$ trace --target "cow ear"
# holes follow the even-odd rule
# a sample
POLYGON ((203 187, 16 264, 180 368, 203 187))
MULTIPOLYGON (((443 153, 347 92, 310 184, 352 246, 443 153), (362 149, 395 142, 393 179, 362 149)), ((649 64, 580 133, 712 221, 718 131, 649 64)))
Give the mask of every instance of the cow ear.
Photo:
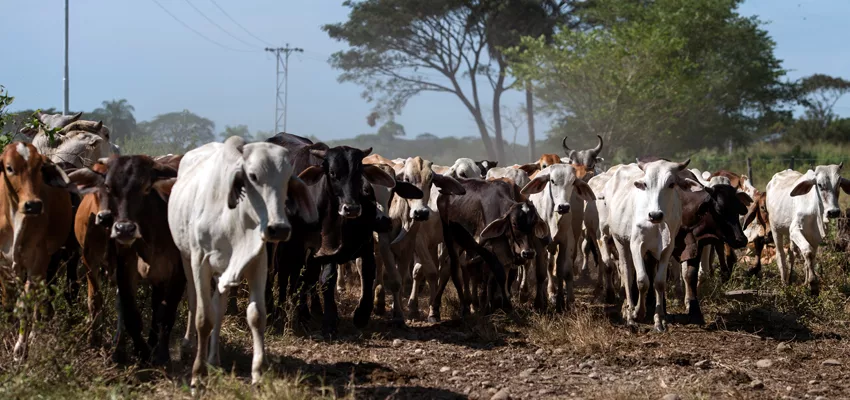
POLYGON ((530 164, 525 164, 518 167, 518 169, 522 170, 527 173, 528 176, 530 176, 535 172, 540 170, 541 169, 541 165, 537 163, 532 163, 530 164))
POLYGON ((170 178, 166 179, 159 179, 153 183, 152 187, 166 203, 167 202, 171 193, 173 187, 177 180, 177 178, 170 178))
POLYGON ((151 179, 154 183, 158 180, 164 179, 177 178, 177 169, 173 168, 170 166, 154 162, 153 171, 151 179))
POLYGON ((736 197, 743 203, 745 207, 749 207, 753 202, 753 199, 746 193, 742 191, 737 191, 736 193, 736 197))
POLYGON ((363 165, 363 175, 366 180, 371 183, 374 184, 390 188, 394 188, 396 184, 395 178, 380 168, 380 167, 373 165, 363 165))
POLYGON ((549 181, 549 174, 540 174, 532 180, 521 189, 521 194, 526 195, 538 193, 544 190, 546 186, 549 181))
POLYGON ((228 209, 235 209, 238 203, 244 195, 245 177, 244 171, 241 165, 236 168, 233 171, 230 178, 230 186, 228 196, 228 209))
POLYGON ((70 185, 71 182, 69 176, 58 166, 52 163, 44 163, 41 168, 42 178, 43 176, 43 182, 49 186, 74 190, 76 188, 70 185))
POLYGON ((751 207, 749 207, 747 213, 745 217, 744 223, 742 227, 742 230, 746 230, 749 225, 756 217, 758 213, 758 204, 756 204, 751 207))
POLYGON ((450 195, 465 195, 466 191, 464 187, 454 178, 435 173, 434 172, 432 179, 434 185, 435 185, 440 189, 440 193, 450 195))
POLYGON ((791 197, 794 197, 806 194, 811 190, 815 183, 813 179, 807 179, 798 183, 793 189, 790 194, 791 197))
POLYGON ((678 186, 684 190, 687 190, 691 192, 697 192, 706 190, 706 187, 698 182, 688 178, 682 179, 677 179, 678 186))
POLYGON ((576 190, 579 197, 586 201, 592 201, 596 200, 595 195, 590 187, 587 183, 580 179, 576 179, 574 182, 574 186, 576 190))
POLYGON ((316 205, 308 189, 308 185, 298 177, 294 176, 289 180, 287 197, 292 200, 297 209, 297 213, 305 223, 310 224, 315 223, 319 217, 316 205))
POLYGON ((322 167, 316 166, 310 166, 300 173, 298 176, 306 185, 311 186, 315 185, 320 181, 324 174, 322 167))
POLYGON ((644 180, 640 179, 635 181, 634 184, 635 187, 641 190, 646 190, 646 184, 644 180))
POLYGON ((74 171, 68 175, 69 181, 76 186, 78 192, 82 195, 92 192, 99 186, 103 184, 105 180, 105 176, 102 174, 88 168, 82 168, 74 171))
POLYGON ((537 218, 537 221, 534 226, 533 231, 534 236, 544 241, 544 244, 548 244, 552 240, 551 235, 548 224, 541 218, 537 218))
POLYGON ((850 180, 847 179, 842 177, 841 179, 840 177, 839 185, 843 191, 847 194, 850 194, 850 180))
POLYGON ((686 168, 690 162, 691 161, 690 158, 689 158, 684 161, 685 162, 679 163, 677 167, 679 171, 686 169, 686 168))
POLYGON ((424 195, 422 191, 417 187, 407 182, 397 181, 393 189, 394 193, 402 198, 409 199, 421 199, 424 195))
POLYGON ((480 238, 482 241, 503 236, 506 232, 509 225, 509 221, 507 217, 503 217, 493 221, 485 227, 480 234, 480 238))
POLYGON ((328 150, 328 146, 324 143, 319 142, 309 146, 309 153, 321 159, 325 158, 328 150))

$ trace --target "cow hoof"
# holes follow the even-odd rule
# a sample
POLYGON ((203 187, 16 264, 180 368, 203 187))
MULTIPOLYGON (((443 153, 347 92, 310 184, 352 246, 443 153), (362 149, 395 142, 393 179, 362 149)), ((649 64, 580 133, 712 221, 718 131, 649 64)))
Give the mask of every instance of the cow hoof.
POLYGON ((353 317, 353 321, 354 325, 358 328, 364 328, 368 324, 370 317, 371 312, 363 308, 358 307, 355 311, 353 317))
POLYGON ((818 284, 810 284, 809 293, 811 296, 815 297, 819 296, 820 289, 818 284))
POLYGON ((389 325, 391 328, 402 329, 407 327, 403 316, 396 316, 389 320, 389 325))
MULTIPOLYGON (((158 367, 167 366, 170 362, 170 356, 167 351, 163 354, 157 354, 152 361, 153 366, 158 367)), ((162 352, 157 352, 160 353, 162 352)))
POLYGON ((747 270, 746 275, 747 277, 759 276, 761 271, 761 265, 756 265, 756 266, 747 270))
POLYGON ((323 327, 322 330, 322 335, 325 339, 329 341, 333 341, 336 337, 338 332, 337 328, 335 326, 333 327, 323 327))
POLYGON ((698 300, 690 300, 688 304, 688 323, 693 324, 701 325, 705 324, 705 320, 699 304, 698 300))
POLYGON ((113 363, 120 365, 126 364, 127 362, 127 356, 125 352, 123 351, 114 351, 112 354, 111 358, 113 363))
POLYGON ((654 329, 656 333, 662 333, 666 332, 666 328, 664 324, 659 322, 655 324, 654 329))
POLYGON ((429 315, 427 319, 429 323, 439 323, 441 319, 439 315, 429 315))

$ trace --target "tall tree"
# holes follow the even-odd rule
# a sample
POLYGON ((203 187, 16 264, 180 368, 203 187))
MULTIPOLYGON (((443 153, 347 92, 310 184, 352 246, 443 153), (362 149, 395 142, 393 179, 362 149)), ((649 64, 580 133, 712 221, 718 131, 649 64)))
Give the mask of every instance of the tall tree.
POLYGON ((135 109, 126 99, 114 100, 108 101, 103 101, 101 107, 96 109, 89 115, 84 115, 84 118, 101 120, 111 129, 112 139, 122 144, 127 138, 132 138, 136 130, 137 123, 134 115, 135 109))
POLYGON ((215 125, 213 121, 195 114, 186 109, 181 112, 174 112, 158 115, 153 120, 140 123, 139 129, 151 137, 155 143, 167 145, 177 151, 184 152, 198 146, 215 140, 215 125))
POLYGON ((377 134, 380 138, 391 140, 398 136, 405 136, 406 134, 404 127, 400 124, 392 120, 390 120, 380 127, 377 134))
POLYGON ((225 126, 225 130, 221 133, 220 137, 223 141, 232 136, 238 136, 243 138, 247 142, 252 142, 257 140, 251 135, 248 127, 243 124, 233 126, 225 126))
POLYGON ((850 92, 850 82, 839 77, 834 77, 822 74, 814 74, 800 80, 798 86, 800 93, 800 104, 805 107, 805 114, 797 123, 792 136, 796 139, 814 140, 821 139, 829 139, 831 127, 837 118, 833 108, 840 98, 850 92))
POLYGON ((488 55, 485 23, 487 18, 480 18, 480 0, 443 0, 421 1, 395 0, 344 1, 350 11, 347 22, 322 26, 331 38, 347 43, 351 48, 331 55, 331 65, 343 71, 339 79, 360 84, 365 87, 364 96, 367 100, 376 102, 375 109, 382 114, 394 114, 400 112, 410 98, 424 92, 450 93, 456 96, 473 116, 488 155, 492 159, 502 159, 504 155, 501 127, 497 111, 493 121, 495 145, 490 136, 481 99, 482 79, 486 80, 493 92, 491 103, 493 110, 499 110, 502 95, 513 83, 506 80, 507 64, 488 55))
POLYGON ((632 154, 671 153, 702 147, 720 146, 730 140, 744 142, 752 138, 767 116, 774 115, 783 102, 791 98, 787 86, 779 80, 785 74, 773 52, 774 44, 756 18, 741 17, 736 10, 740 0, 658 0, 650 2, 638 2, 631 0, 596 0, 579 15, 588 29, 558 31, 551 46, 542 39, 523 39, 524 49, 514 49, 521 62, 514 65, 517 75, 535 81, 537 95, 548 112, 558 120, 557 136, 591 136, 600 135, 614 148, 630 148, 632 154))

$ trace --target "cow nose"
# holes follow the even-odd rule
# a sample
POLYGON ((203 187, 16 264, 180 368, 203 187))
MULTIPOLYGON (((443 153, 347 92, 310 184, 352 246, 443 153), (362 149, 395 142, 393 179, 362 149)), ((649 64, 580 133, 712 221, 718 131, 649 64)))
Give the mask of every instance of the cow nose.
POLYGON ((829 218, 831 219, 838 218, 840 215, 840 210, 836 208, 837 209, 832 209, 828 210, 826 214, 828 219, 829 218))
POLYGON ((131 235, 135 233, 136 229, 136 224, 129 222, 118 222, 114 224, 115 230, 119 233, 125 235, 131 235))
POLYGON ((291 235, 291 226, 286 223, 271 223, 267 225, 265 233, 266 239, 267 241, 278 242, 283 242, 288 241, 291 235))
POLYGON ((95 226, 107 227, 113 224, 113 214, 109 211, 101 211, 96 214, 95 219, 95 226))
POLYGON ((418 209, 413 211, 413 214, 414 220, 419 221, 425 221, 429 219, 430 215, 430 211, 426 209, 418 209))
POLYGON ((41 200, 29 200, 24 203, 24 214, 31 215, 36 215, 41 214, 43 208, 43 204, 41 200))
POLYGON ((520 254, 520 256, 524 259, 533 259, 536 254, 537 253, 533 250, 522 250, 520 254))
POLYGON ((557 212, 560 214, 565 214, 570 212, 570 204, 559 204, 557 207, 557 212))
POLYGON ((664 217, 664 213, 661 211, 653 211, 648 213, 649 219, 652 222, 660 222, 662 221, 664 217))
POLYGON ((358 204, 343 204, 341 207, 342 215, 347 218, 355 218, 360 216, 361 212, 361 206, 358 204))

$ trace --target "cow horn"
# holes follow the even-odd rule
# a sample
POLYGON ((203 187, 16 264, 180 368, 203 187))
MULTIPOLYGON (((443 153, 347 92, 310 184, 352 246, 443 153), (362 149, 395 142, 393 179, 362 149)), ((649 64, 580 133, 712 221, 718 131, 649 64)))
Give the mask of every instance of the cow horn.
POLYGON ((591 152, 594 157, 598 155, 601 151, 603 146, 603 140, 601 136, 597 134, 598 142, 598 143, 596 147, 591 150, 591 152))
POLYGON ((838 170, 840 171, 842 169, 843 165, 843 161, 839 163, 838 166, 838 170))
POLYGON ((310 149, 309 152, 316 157, 324 159, 326 155, 327 151, 328 150, 318 149, 310 149))
POLYGON ((103 121, 99 121, 95 126, 94 128, 95 132, 99 132, 102 129, 103 125, 103 121))
POLYGON ((566 145, 567 136, 565 136, 562 141, 562 145, 564 149, 566 154, 570 154, 568 153, 572 150, 566 145))

